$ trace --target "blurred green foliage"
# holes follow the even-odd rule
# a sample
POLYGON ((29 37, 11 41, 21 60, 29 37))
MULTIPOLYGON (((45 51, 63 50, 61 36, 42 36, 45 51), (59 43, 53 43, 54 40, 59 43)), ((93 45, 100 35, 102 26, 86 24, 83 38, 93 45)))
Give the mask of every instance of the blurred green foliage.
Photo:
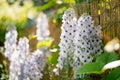
POLYGON ((50 50, 52 54, 48 57, 47 62, 49 65, 55 66, 58 62, 57 60, 59 56, 59 46, 57 45, 55 46, 53 46, 50 50))
MULTIPOLYGON (((23 29, 26 27, 26 25, 28 22, 31 15, 36 15, 37 10, 36 9, 35 7, 34 9, 32 2, 26 1, 28 2, 24 3, 24 6, 19 6, 19 3, 17 2, 12 5, 9 5, 5 0, 1 0, 3 1, 0 1, 0 41, 1 45, 3 43, 5 39, 5 35, 7 28, 9 25, 13 25, 17 27, 17 30, 19 34, 19 36, 21 36, 25 33, 23 33, 23 29)), ((27 25, 27 26, 31 26, 32 25, 27 25)))
POLYGON ((9 70, 7 68, 8 65, 6 61, 4 59, 2 63, 0 63, 0 80, 8 80, 8 78, 9 74, 8 76, 9 70))
POLYGON ((53 20, 53 23, 58 24, 60 24, 64 10, 66 10, 70 5, 68 4, 74 4, 75 2, 75 0, 61 0, 61 3, 57 2, 60 0, 47 0, 49 1, 43 0, 35 0, 37 1, 31 0, 27 1, 21 0, 1 0, 0 3, 0 11, 1 9, 0 14, 0 44, 3 45, 5 38, 5 34, 8 26, 11 25, 15 25, 17 28, 17 30, 19 34, 18 36, 23 36, 24 34, 24 29, 26 26, 29 27, 35 23, 33 18, 33 21, 31 18, 31 14, 37 16, 38 13, 37 12, 43 11, 49 15, 49 18, 50 16, 53 20), (39 6, 38 4, 34 5, 36 4, 34 3, 39 3, 39 6), (54 15, 55 14, 57 15, 54 15))

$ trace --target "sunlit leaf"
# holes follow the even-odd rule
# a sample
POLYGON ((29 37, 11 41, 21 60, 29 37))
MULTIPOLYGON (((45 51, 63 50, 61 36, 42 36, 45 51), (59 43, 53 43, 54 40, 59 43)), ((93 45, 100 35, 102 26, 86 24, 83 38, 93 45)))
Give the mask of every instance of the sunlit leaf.
POLYGON ((59 55, 58 52, 59 54, 59 47, 58 46, 54 46, 51 50, 50 48, 51 53, 52 53, 48 59, 47 62, 48 60, 48 64, 55 65, 57 64, 57 60, 59 55))
POLYGON ((48 63, 52 65, 56 65, 57 64, 57 60, 59 55, 58 56, 58 52, 54 52, 56 53, 52 53, 50 57, 48 59, 48 63))
POLYGON ((75 0, 62 0, 64 4, 65 3, 70 3, 74 4, 75 2, 75 0))
POLYGON ((54 65, 55 65, 59 62, 57 61, 59 54, 59 47, 60 46, 57 45, 53 46, 50 50, 51 54, 52 53, 48 58, 47 62, 49 63, 47 64, 54 65))
POLYGON ((98 12, 99 16, 101 13, 101 11, 99 9, 98 12))
POLYGON ((36 35, 32 34, 34 35, 30 35, 28 36, 29 40, 36 38, 36 35))
POLYGON ((37 44, 37 48, 44 47, 42 46, 46 46, 50 47, 51 43, 52 45, 53 39, 49 39, 51 40, 45 40, 41 41, 37 44))

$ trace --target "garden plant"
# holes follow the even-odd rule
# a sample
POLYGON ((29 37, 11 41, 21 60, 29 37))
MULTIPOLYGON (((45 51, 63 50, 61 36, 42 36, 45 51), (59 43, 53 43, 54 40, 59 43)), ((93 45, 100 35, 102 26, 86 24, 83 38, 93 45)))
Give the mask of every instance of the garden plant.
MULTIPOLYGON (((105 9, 110 13, 113 7, 112 8, 110 4, 111 0, 101 0, 103 1, 97 0, 53 0, 47 1, 43 0, 43 2, 38 0, 38 1, 31 0, 30 5, 26 6, 26 1, 21 0, 19 1, 7 1, 12 10, 12 4, 15 10, 18 6, 18 4, 23 7, 20 8, 21 11, 19 12, 16 11, 12 16, 7 18, 8 14, 7 14, 0 13, 0 30, 4 32, 0 32, 0 42, 2 46, 0 53, 4 58, 0 64, 0 80, 120 80, 120 45, 119 36, 118 32, 119 28, 114 28, 115 26, 119 26, 117 22, 119 22, 118 18, 115 17, 112 21, 111 20, 112 13, 107 16, 110 18, 104 19, 106 21, 105 25, 102 21, 103 20, 101 16, 104 16, 101 8, 105 5, 105 9), (97 3, 97 20, 96 17, 96 13, 92 14, 96 11, 91 12, 91 3, 97 3), (107 33, 104 31, 114 29, 115 34, 111 34, 112 32, 107 33), (115 22, 114 27, 107 28, 106 25, 111 24, 115 22), (30 31, 28 30, 32 29, 29 34, 25 34, 25 30, 30 31), (12 17, 18 15, 17 19, 12 17), (22 14, 21 20, 19 14, 22 14), (82 11, 80 7, 84 7, 82 11), (59 29, 59 31, 54 31, 59 29), (57 33, 59 32, 59 36, 57 33), (108 24, 107 23, 108 20, 108 24)), ((114 15, 120 15, 115 13, 120 11, 114 8, 114 15)), ((5 13, 5 10, 9 8, 8 5, 3 12, 5 13)), ((120 7, 120 6, 114 4, 115 6, 120 7)), ((7 5, 5 2, 3 6, 7 5)))

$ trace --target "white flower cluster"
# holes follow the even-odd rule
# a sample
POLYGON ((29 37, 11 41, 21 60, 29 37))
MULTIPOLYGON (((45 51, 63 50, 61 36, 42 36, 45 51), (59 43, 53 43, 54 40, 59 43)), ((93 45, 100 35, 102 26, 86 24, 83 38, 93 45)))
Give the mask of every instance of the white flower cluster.
POLYGON ((42 74, 41 70, 42 72, 45 66, 45 59, 43 53, 43 52, 38 49, 38 50, 35 51, 32 56, 28 56, 30 57, 25 61, 24 68, 24 80, 39 80, 42 78, 42 74))
POLYGON ((48 37, 50 33, 48 29, 49 25, 48 26, 48 21, 47 16, 43 13, 41 13, 38 17, 37 22, 37 26, 36 24, 37 30, 36 29, 37 40, 41 41, 39 40, 45 40, 47 37, 48 39, 48 37))
POLYGON ((5 51, 4 55, 9 59, 11 58, 12 53, 14 53, 14 51, 15 51, 17 46, 16 45, 17 39, 17 35, 18 35, 15 27, 9 27, 8 30, 9 30, 5 37, 5 41, 6 40, 4 44, 5 46, 5 51))
MULTIPOLYGON (((60 51, 58 60, 58 64, 56 66, 57 68, 62 69, 63 69, 64 64, 66 64, 66 59, 70 60, 69 61, 69 65, 70 64, 74 71, 76 71, 80 66, 89 62, 92 62, 94 57, 95 56, 102 53, 101 45, 102 41, 101 36, 101 26, 99 26, 96 28, 95 28, 93 20, 92 22, 92 17, 88 15, 83 14, 78 20, 79 21, 77 21, 74 10, 72 9, 67 9, 64 14, 63 17, 62 32, 60 38, 61 39, 60 42, 59 47, 60 45, 60 51)), ((53 71, 57 71, 59 70, 55 70, 53 71)), ((58 75, 58 72, 57 73, 58 75)))
POLYGON ((75 13, 72 8, 67 10, 66 10, 63 16, 63 18, 62 23, 63 21, 62 28, 61 26, 62 32, 60 38, 61 40, 59 45, 60 47, 60 51, 57 67, 61 69, 62 69, 65 64, 63 63, 66 62, 67 62, 67 57, 69 56, 68 60, 71 61, 70 58, 70 56, 72 56, 74 52, 74 39, 76 31, 76 22, 77 20, 75 16, 75 13))
POLYGON ((29 44, 29 40, 25 37, 19 39, 18 44, 17 43, 17 32, 15 28, 9 28, 9 30, 6 35, 5 48, 5 56, 8 57, 9 61, 10 59, 10 71, 9 80, 40 80, 42 77, 42 72, 44 68, 46 63, 45 60, 45 55, 46 57, 45 53, 48 54, 48 52, 46 52, 46 48, 37 50, 30 56, 29 44))
POLYGON ((74 42, 75 46, 74 57, 73 56, 74 63, 74 67, 72 67, 76 70, 77 69, 82 65, 93 61, 94 56, 95 56, 102 53, 101 44, 102 44, 101 33, 101 29, 100 27, 102 26, 98 26, 98 27, 96 31, 95 26, 94 28, 94 22, 92 21, 92 17, 91 17, 88 15, 83 14, 78 20, 77 32, 76 35, 74 39, 75 40, 74 42), (97 32, 97 31, 98 30, 100 31, 97 32))
POLYGON ((9 80, 22 80, 23 78, 23 65, 26 59, 29 54, 29 47, 28 40, 25 36, 24 38, 20 38, 18 44, 16 51, 12 54, 10 62, 11 62, 10 65, 10 71, 9 80))

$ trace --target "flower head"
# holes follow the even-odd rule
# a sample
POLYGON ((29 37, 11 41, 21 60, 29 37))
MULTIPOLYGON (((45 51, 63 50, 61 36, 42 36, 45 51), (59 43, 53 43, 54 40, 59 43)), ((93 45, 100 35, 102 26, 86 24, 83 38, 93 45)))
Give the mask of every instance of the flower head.
POLYGON ((24 76, 23 72, 24 62, 25 62, 27 57, 29 54, 29 46, 28 42, 29 42, 27 38, 25 36, 24 38, 20 38, 18 44, 17 48, 14 52, 11 57, 10 64, 10 71, 9 80, 23 80, 23 74, 24 76))
POLYGON ((37 26, 36 24, 37 30, 36 32, 37 36, 37 40, 42 40, 46 39, 49 35, 50 33, 48 29, 49 25, 48 27, 48 20, 46 14, 42 13, 41 13, 38 18, 37 21, 37 26))
MULTIPOLYGON (((84 14, 78 19, 78 22, 75 16, 75 11, 74 13, 73 9, 67 9, 64 13, 62 23, 63 21, 62 28, 61 26, 62 31, 61 33, 59 47, 60 45, 60 51, 58 60, 58 64, 56 66, 57 68, 62 69, 63 69, 63 67, 67 64, 71 64, 69 65, 73 68, 74 72, 84 64, 88 63, 93 61, 94 56, 95 56, 102 53, 101 45, 102 41, 101 36, 101 26, 99 26, 96 28, 95 29, 94 22, 95 21, 93 21, 91 16, 84 14)), ((57 74, 59 74, 57 69, 52 70, 57 74)))
POLYGON ((21 38, 20 37, 17 48, 18 53, 16 54, 19 54, 19 59, 23 60, 24 62, 25 58, 29 55, 29 40, 25 37, 21 38))
POLYGON ((94 24, 92 20, 92 17, 88 15, 83 14, 78 20, 78 24, 75 39, 74 37, 75 41, 74 42, 75 46, 75 50, 73 59, 75 64, 74 63, 74 67, 73 67, 75 70, 82 65, 93 61, 93 57, 99 54, 101 54, 102 51, 101 46, 102 40, 100 34, 101 36, 101 28, 97 28, 97 30, 95 29, 94 24), (98 34, 97 32, 98 30, 98 34))
POLYGON ((40 80, 41 79, 43 75, 42 72, 45 66, 45 60, 43 52, 38 49, 38 50, 35 51, 32 56, 29 56, 26 61, 24 65, 24 80, 28 80, 26 79, 31 80, 40 80))
POLYGON ((8 31, 5 36, 5 44, 4 42, 5 46, 5 50, 4 55, 9 59, 11 59, 12 54, 13 54, 16 49, 17 36, 18 34, 15 27, 10 27, 9 26, 8 31))
MULTIPOLYGON (((74 42, 73 44, 76 30, 76 23, 77 19, 76 19, 74 10, 70 8, 71 9, 67 9, 64 13, 62 23, 63 21, 62 28, 61 26, 62 32, 61 33, 59 47, 60 45, 60 51, 58 61, 57 67, 61 69, 62 69, 65 64, 66 60, 68 56, 71 56, 74 51, 74 42)), ((72 62, 69 58, 70 64, 72 62)))

